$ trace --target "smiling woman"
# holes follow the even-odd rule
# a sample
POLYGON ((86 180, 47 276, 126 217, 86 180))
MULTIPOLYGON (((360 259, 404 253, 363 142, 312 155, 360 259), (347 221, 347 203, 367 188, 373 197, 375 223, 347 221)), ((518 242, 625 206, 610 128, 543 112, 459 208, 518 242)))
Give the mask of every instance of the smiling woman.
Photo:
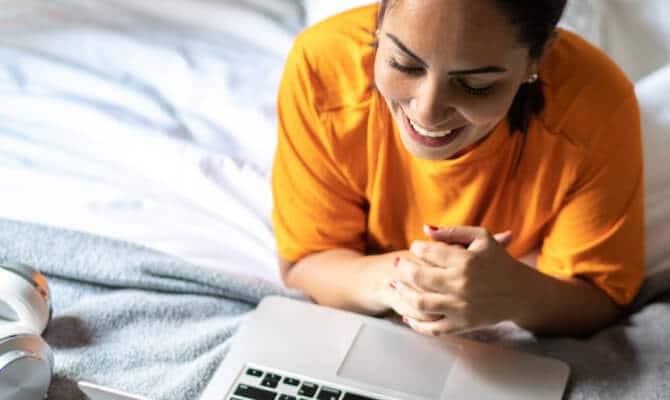
POLYGON ((273 172, 274 213, 273 220, 283 278, 287 286, 301 289, 318 303, 375 315, 399 315, 419 333, 441 334, 510 320, 537 333, 578 335, 592 332, 615 320, 620 306, 631 302, 639 289, 643 275, 642 158, 638 109, 633 87, 613 61, 575 35, 555 28, 565 5, 565 0, 394 0, 352 10, 319 23, 300 35, 287 61, 278 99, 279 137, 273 172))
POLYGON ((512 132, 518 131, 525 135, 532 115, 540 112, 543 105, 543 97, 537 73, 541 56, 553 43, 550 39, 566 1, 559 0, 532 7, 520 7, 515 10, 505 10, 519 2, 498 1, 499 8, 492 7, 489 2, 464 2, 463 7, 437 8, 443 15, 434 15, 436 10, 425 4, 410 5, 404 9, 394 1, 381 1, 377 24, 378 50, 375 68, 376 84, 401 126, 409 125, 402 140, 406 147, 418 157, 433 159, 448 159, 457 151, 475 143, 487 135, 500 120, 507 116, 512 132), (421 31, 412 31, 412 24, 402 24, 399 19, 415 20, 423 25, 421 31), (405 38, 413 44, 413 51, 397 36, 405 38), (509 24, 510 15, 514 17, 515 24, 509 24), (418 93, 432 89, 435 93, 418 93), (429 55, 423 58, 416 53, 429 55), (445 26, 452 27, 446 33, 445 26))

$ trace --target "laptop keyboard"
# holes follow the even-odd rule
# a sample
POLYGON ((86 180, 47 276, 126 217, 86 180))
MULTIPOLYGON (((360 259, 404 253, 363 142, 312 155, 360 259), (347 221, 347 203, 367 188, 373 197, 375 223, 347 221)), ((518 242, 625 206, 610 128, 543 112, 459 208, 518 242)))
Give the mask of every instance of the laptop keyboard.
POLYGON ((352 393, 338 388, 334 385, 322 385, 312 382, 291 377, 268 372, 255 368, 247 368, 237 382, 228 400, 381 400, 370 397, 352 393))

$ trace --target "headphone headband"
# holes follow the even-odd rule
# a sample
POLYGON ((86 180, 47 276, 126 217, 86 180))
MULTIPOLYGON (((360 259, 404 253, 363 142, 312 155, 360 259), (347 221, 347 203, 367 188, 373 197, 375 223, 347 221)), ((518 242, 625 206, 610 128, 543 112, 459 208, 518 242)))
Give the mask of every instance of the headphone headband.
POLYGON ((53 312, 50 291, 45 277, 35 268, 27 264, 12 262, 0 262, 0 270, 5 270, 15 274, 22 278, 36 289, 47 305, 48 309, 48 320, 51 320, 53 312))
POLYGON ((0 400, 32 400, 44 397, 48 389, 54 365, 53 353, 46 342, 40 335, 50 320, 52 313, 51 297, 46 279, 38 270, 28 265, 17 263, 0 262, 0 318, 5 317, 8 321, 0 320, 0 400))

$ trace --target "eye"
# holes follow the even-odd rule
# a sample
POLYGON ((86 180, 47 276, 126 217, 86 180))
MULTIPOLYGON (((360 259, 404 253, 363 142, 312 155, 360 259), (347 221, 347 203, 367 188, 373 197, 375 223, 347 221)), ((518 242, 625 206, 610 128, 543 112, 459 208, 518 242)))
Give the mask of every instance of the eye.
POLYGON ((465 90, 466 93, 473 96, 485 96, 489 94, 494 87, 496 83, 483 87, 474 87, 470 85, 463 79, 457 79, 456 81, 461 88, 465 90))
POLYGON ((423 73, 423 68, 419 67, 411 67, 401 64, 396 60, 392 58, 389 61, 389 65, 393 68, 403 73, 408 75, 417 76, 423 73))

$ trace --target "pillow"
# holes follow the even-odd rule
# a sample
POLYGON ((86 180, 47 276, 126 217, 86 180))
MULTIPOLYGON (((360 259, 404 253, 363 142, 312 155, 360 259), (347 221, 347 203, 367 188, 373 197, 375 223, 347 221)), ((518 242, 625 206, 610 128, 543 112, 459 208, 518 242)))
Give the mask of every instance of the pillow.
POLYGON ((667 22, 670 17, 670 2, 666 0, 598 0, 601 4, 603 25, 602 30, 602 47, 624 70, 633 81, 637 81, 642 78, 662 67, 670 60, 670 27, 667 22))
POLYGON ((603 43, 602 32, 602 17, 603 13, 602 8, 602 3, 598 0, 581 0, 577 1, 568 1, 565 11, 558 26, 576 33, 591 43, 602 48, 603 43))
POLYGON ((631 80, 636 81, 662 67, 670 58, 670 27, 666 22, 670 14, 670 3, 666 0, 580 0, 568 2, 561 26, 577 33, 606 52, 627 74, 631 80))
POLYGON ((642 304, 670 289, 670 170, 667 163, 667 158, 670 153, 670 99, 667 95, 670 90, 670 63, 663 68, 639 82, 636 86, 636 90, 642 113, 645 178, 645 224, 646 246, 646 283, 635 304, 642 304))

